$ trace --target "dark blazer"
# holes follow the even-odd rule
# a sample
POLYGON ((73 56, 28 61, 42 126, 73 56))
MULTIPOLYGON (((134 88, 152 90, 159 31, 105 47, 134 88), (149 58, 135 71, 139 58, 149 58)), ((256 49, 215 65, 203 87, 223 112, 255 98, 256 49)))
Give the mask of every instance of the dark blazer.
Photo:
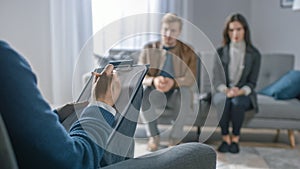
MULTIPOLYGON (((240 79, 236 86, 240 88, 246 85, 250 87, 251 88, 251 92, 249 96, 251 100, 252 106, 252 107, 256 112, 258 111, 257 100, 257 96, 255 90, 259 72, 261 59, 261 55, 259 51, 253 46, 251 45, 247 45, 246 47, 246 51, 244 59, 244 68, 240 79)), ((217 51, 218 54, 223 68, 219 67, 221 66, 216 66, 217 62, 215 65, 214 72, 214 84, 216 87, 223 83, 227 86, 229 86, 229 73, 228 71, 230 59, 229 52, 229 45, 225 45, 227 46, 220 47, 217 51)))

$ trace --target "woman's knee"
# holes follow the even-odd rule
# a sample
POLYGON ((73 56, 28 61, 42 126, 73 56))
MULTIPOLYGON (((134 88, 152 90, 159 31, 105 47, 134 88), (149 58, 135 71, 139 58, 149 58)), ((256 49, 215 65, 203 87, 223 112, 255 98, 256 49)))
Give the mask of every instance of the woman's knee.
POLYGON ((231 103, 232 107, 240 109, 244 109, 246 110, 250 105, 250 99, 246 96, 242 96, 240 97, 236 97, 232 99, 231 98, 231 103))

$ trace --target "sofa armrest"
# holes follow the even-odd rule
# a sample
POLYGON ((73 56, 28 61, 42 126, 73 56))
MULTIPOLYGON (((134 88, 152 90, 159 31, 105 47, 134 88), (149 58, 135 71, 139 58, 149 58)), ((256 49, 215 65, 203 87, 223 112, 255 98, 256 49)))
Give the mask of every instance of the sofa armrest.
POLYGON ((198 98, 200 101, 204 101, 209 102, 211 101, 211 96, 212 98, 211 92, 207 92, 203 93, 200 93, 198 98))

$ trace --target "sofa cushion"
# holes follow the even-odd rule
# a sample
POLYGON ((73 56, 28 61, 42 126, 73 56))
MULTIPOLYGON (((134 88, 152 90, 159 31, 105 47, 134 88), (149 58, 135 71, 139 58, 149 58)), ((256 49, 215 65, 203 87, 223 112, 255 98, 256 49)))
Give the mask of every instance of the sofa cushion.
POLYGON ((298 99, 282 100, 276 100, 272 97, 267 96, 258 94, 258 98, 259 112, 256 114, 255 115, 256 118, 264 118, 283 119, 300 120, 300 111, 299 113, 300 107, 300 102, 298 99))
POLYGON ((259 93, 265 95, 273 97, 276 99, 283 100, 296 98, 300 93, 300 88, 298 84, 300 83, 300 71, 295 70, 291 70, 283 76, 278 80, 273 83, 260 91, 259 93))

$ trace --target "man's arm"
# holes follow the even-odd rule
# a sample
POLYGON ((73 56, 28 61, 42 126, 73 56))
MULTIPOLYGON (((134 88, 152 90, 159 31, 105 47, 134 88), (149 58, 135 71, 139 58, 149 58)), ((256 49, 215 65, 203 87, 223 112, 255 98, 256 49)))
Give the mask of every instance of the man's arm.
MULTIPOLYGON (((182 56, 186 62, 184 63, 181 62, 185 62, 182 60, 180 61, 182 65, 186 68, 184 73, 183 76, 177 77, 175 79, 175 87, 186 86, 192 86, 196 81, 197 72, 196 74, 197 61, 197 57, 195 53, 190 47, 184 46, 185 49, 184 56, 182 56)), ((178 59, 180 59, 181 58, 175 57, 173 58, 178 59)), ((174 65, 174 67, 177 66, 179 65, 174 65)))
MULTIPOLYGON (((147 45, 141 52, 140 56, 139 57, 138 64, 144 65, 146 64, 150 64, 150 58, 148 58, 150 55, 151 49, 147 48, 149 47, 147 45)), ((154 76, 152 76, 148 73, 145 77, 143 81, 143 85, 150 86, 154 85, 153 84, 154 76)), ((151 67, 150 68, 151 70, 151 67)))

